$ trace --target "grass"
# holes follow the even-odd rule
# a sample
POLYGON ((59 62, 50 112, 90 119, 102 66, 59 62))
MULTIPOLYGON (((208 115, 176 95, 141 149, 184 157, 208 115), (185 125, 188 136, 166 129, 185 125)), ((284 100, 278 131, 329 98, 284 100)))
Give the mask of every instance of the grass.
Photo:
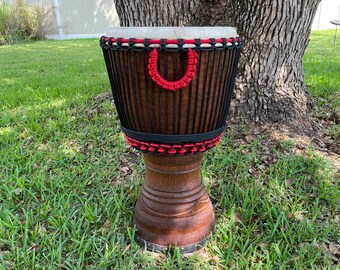
MULTIPOLYGON (((206 154, 201 174, 214 204, 217 221, 217 230, 205 249, 207 253, 198 253, 191 256, 181 256, 176 250, 172 256, 157 257, 140 249, 133 240, 135 231, 130 226, 134 207, 143 178, 144 166, 140 154, 128 148, 119 129, 117 115, 105 93, 110 87, 97 39, 62 41, 42 41, 0 47, 0 110, 0 269, 198 269, 335 269, 339 253, 334 249, 340 242, 339 217, 339 175, 332 163, 308 146, 301 152, 290 139, 265 138, 265 135, 246 141, 238 134, 224 137, 220 145, 206 154)), ((338 56, 332 46, 331 32, 314 32, 305 58, 307 82, 313 95, 336 102, 331 98, 339 88, 339 77, 333 76, 333 66, 340 67, 334 59, 338 56), (318 61, 329 67, 325 76, 322 67, 316 68, 313 63, 318 61), (330 52, 322 54, 317 43, 330 52), (323 40, 330 35, 330 43, 323 40), (326 81, 324 88, 318 87, 326 81)))
POLYGON ((339 77, 340 71, 340 55, 339 51, 340 47, 340 43, 339 36, 336 46, 333 45, 334 30, 328 30, 324 31, 315 31, 311 36, 310 43, 305 55, 304 60, 306 83, 311 94, 316 97, 327 99, 335 95, 339 97, 331 104, 335 107, 340 106, 340 99, 339 95, 340 87, 340 81, 339 77))
POLYGON ((333 40, 335 32, 334 30, 328 30, 326 31, 315 31, 311 36, 310 44, 306 52, 304 59, 305 73, 306 77, 305 81, 309 91, 315 99, 316 103, 318 106, 314 113, 315 116, 322 120, 329 121, 332 127, 328 129, 328 135, 340 146, 340 81, 339 77, 340 71, 340 52, 339 54, 340 45, 339 36, 336 46, 333 45, 333 40))

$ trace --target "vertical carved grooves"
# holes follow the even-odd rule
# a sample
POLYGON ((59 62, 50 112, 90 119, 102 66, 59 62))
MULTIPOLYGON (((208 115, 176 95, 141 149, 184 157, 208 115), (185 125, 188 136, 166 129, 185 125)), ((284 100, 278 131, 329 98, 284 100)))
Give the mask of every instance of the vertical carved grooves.
POLYGON ((185 246, 192 245, 201 241, 208 237, 213 229, 215 221, 212 204, 201 180, 199 171, 203 154, 193 156, 175 157, 163 157, 146 154, 144 156, 146 164, 146 177, 135 209, 134 220, 137 230, 136 235, 147 242, 163 246, 175 245, 180 246, 185 246))
MULTIPOLYGON (((208 132, 224 126, 230 100, 232 94, 237 63, 235 59, 235 53, 240 51, 240 49, 223 48, 214 50, 199 50, 198 56, 197 72, 190 85, 175 92, 166 91, 154 84, 147 72, 149 51, 126 51, 119 49, 104 49, 104 53, 115 103, 123 126, 128 129, 140 132, 179 135, 195 134, 208 132)), ((174 81, 183 76, 187 65, 187 51, 181 51, 177 52, 165 50, 159 53, 159 59, 158 68, 161 76, 170 81, 174 81)))

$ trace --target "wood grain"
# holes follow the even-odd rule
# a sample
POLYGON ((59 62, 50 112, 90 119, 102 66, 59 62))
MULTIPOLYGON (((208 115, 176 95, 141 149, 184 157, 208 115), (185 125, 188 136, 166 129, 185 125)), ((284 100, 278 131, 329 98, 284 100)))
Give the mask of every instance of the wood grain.
POLYGON ((146 172, 145 181, 142 187, 140 196, 136 205, 133 222, 136 226, 137 230, 136 235, 147 242, 153 243, 162 246, 186 246, 195 244, 210 236, 215 225, 215 221, 212 204, 203 184, 200 175, 200 167, 202 160, 203 154, 189 156, 169 157, 165 157, 148 154, 144 154, 144 158, 146 165, 146 172))

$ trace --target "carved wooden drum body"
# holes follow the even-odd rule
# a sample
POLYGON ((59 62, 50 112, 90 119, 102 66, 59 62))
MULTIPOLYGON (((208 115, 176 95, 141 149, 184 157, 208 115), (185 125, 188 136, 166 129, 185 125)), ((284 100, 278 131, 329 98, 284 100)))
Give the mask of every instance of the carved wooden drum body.
POLYGON ((102 37, 100 41, 111 85, 114 101, 121 123, 121 128, 129 145, 143 152, 146 165, 146 177, 135 209, 134 220, 137 229, 136 236, 137 242, 151 250, 164 251, 171 246, 178 246, 183 253, 192 251, 201 247, 214 229, 215 223, 212 205, 200 178, 200 166, 204 152, 218 144, 225 126, 228 111, 232 95, 242 43, 233 27, 143 27, 139 28, 112 28, 108 30, 107 37, 102 37))

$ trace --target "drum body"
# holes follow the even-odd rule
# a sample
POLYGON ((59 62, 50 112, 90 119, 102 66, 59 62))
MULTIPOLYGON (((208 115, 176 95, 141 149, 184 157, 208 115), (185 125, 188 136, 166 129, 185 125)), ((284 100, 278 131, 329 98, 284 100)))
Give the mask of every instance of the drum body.
POLYGON ((236 76, 242 41, 237 35, 235 29, 226 27, 212 27, 180 28, 173 27, 169 28, 113 28, 108 31, 108 37, 102 37, 100 41, 111 85, 114 101, 125 137, 131 146, 148 154, 144 156, 147 164, 146 182, 143 186, 141 196, 137 203, 134 221, 137 227, 137 235, 140 242, 159 250, 170 245, 180 246, 186 251, 191 251, 209 236, 214 226, 214 219, 211 202, 200 180, 199 169, 202 157, 201 153, 215 146, 219 141, 224 130, 236 76), (185 156, 197 155, 199 157, 185 159, 185 156), (163 223, 160 230, 155 226, 163 223), (193 224, 190 233, 190 229, 188 222, 193 224), (166 156, 173 157, 170 161, 166 156), (169 168, 165 164, 172 164, 169 168), (165 163, 162 157, 167 158, 165 163), (190 164, 185 166, 182 162, 190 164))

